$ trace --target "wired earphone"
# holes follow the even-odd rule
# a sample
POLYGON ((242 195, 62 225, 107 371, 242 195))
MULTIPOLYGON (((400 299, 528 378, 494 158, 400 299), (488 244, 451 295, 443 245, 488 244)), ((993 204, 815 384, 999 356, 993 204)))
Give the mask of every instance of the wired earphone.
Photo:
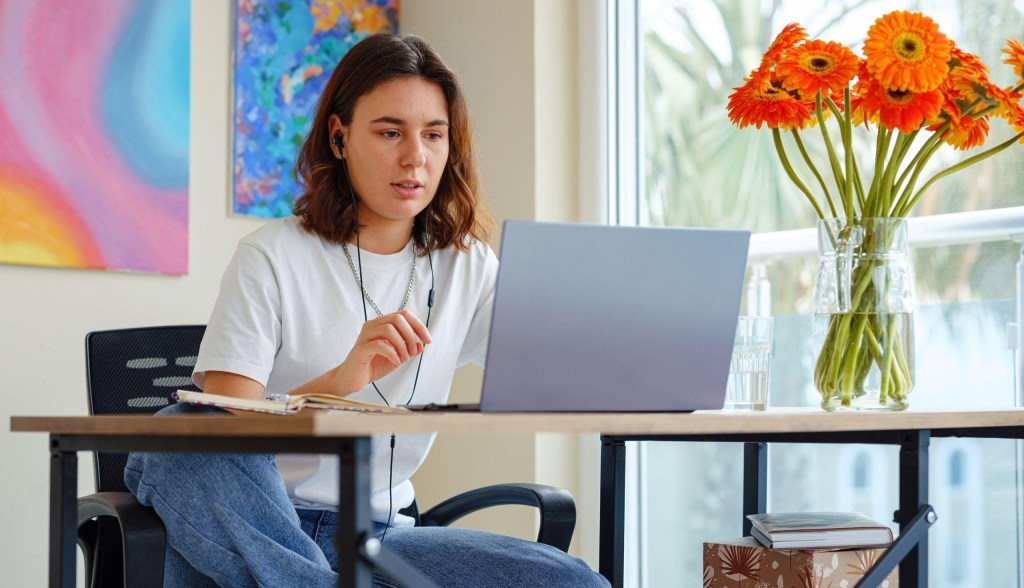
MULTIPOLYGON (((363 269, 361 263, 360 231, 359 218, 359 205, 349 175, 345 158, 343 153, 340 158, 344 178, 355 210, 356 252, 358 271, 356 277, 359 285, 364 317, 364 322, 368 322, 368 312, 366 306, 366 292, 363 281, 363 269)), ((393 507, 392 488, 394 455, 396 440, 396 435, 392 432, 390 440, 389 477, 388 483, 389 507, 388 519, 380 540, 383 541, 390 526, 393 507)), ((431 249, 427 246, 428 263, 430 268, 431 281, 427 304, 428 308, 425 324, 425 328, 429 329, 432 308, 435 300, 435 280, 431 249)), ((421 368, 426 349, 420 353, 416 368, 413 386, 409 397, 403 405, 408 406, 414 398, 421 368)), ((343 139, 341 135, 332 135, 329 142, 341 152, 343 145, 343 139)), ((392 406, 378 387, 374 380, 371 384, 386 406, 392 406)), ((424 222, 426 226, 428 215, 424 215, 424 222)))

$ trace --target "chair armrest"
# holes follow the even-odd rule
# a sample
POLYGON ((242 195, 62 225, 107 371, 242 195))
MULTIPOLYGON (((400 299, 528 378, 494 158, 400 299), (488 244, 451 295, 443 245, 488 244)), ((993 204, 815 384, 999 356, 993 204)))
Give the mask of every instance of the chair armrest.
POLYGON ((164 525, 153 510, 140 504, 129 492, 101 492, 78 498, 78 521, 80 542, 93 539, 81 531, 89 528, 89 520, 98 517, 112 517, 120 527, 124 569, 124 575, 129 585, 150 586, 162 586, 166 541, 164 525))
POLYGON ((576 520, 576 510, 573 496, 564 489, 538 484, 515 483, 495 485, 469 491, 449 499, 421 514, 421 525, 426 526, 445 526, 464 516, 481 509, 501 505, 522 505, 536 507, 540 512, 540 528, 537 541, 557 548, 563 551, 568 550, 576 520))

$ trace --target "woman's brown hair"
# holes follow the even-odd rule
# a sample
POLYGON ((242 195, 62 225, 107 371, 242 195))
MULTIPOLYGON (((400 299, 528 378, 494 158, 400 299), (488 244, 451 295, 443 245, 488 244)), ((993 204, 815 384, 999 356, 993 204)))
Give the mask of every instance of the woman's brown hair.
POLYGON ((344 126, 350 125, 357 100, 381 84, 401 77, 419 77, 438 85, 446 97, 449 120, 449 156, 435 196, 414 221, 413 237, 421 252, 454 246, 461 251, 467 251, 467 237, 487 242, 494 222, 478 200, 479 180, 467 106, 462 87, 454 73, 426 41, 416 36, 377 34, 360 41, 349 50, 335 68, 322 93, 311 128, 298 153, 295 169, 296 177, 305 190, 292 209, 305 229, 333 243, 346 243, 357 230, 355 209, 340 161, 336 159, 329 143, 329 118, 336 113, 344 126))

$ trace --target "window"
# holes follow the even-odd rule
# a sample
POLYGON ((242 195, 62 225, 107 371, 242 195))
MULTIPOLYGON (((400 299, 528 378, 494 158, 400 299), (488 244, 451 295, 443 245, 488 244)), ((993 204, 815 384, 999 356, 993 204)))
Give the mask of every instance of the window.
POLYGON ((1001 470, 991 469, 997 466, 998 460, 986 459, 986 454, 1013 454, 1013 443, 1005 440, 988 440, 970 439, 953 443, 946 439, 932 447, 933 480, 941 481, 932 493, 931 499, 934 506, 948 524, 933 527, 930 536, 933 557, 938 567, 942 586, 961 588, 990 585, 1015 585, 1014 577, 1008 575, 993 581, 984 568, 990 560, 989 549, 1006 554, 1001 544, 1003 537, 1012 536, 1014 521, 999 520, 998 510, 984 508, 984 501, 981 497, 1013 503, 1013 499, 1001 498, 1014 490, 1012 467, 1004 463, 1001 470))
MULTIPOLYGON (((785 176, 775 156, 770 133, 735 129, 726 118, 726 97, 753 68, 776 33, 788 22, 800 22, 812 36, 858 47, 874 19, 895 9, 922 11, 937 21, 945 34, 989 65, 994 79, 1004 87, 1014 81, 999 52, 1008 38, 1019 37, 1024 27, 1024 2, 1012 0, 778 0, 761 3, 735 0, 609 0, 609 73, 610 223, 753 229, 762 244, 789 234, 779 232, 813 227, 814 213, 785 176)), ((914 250, 918 384, 909 399, 913 406, 1013 406, 1018 403, 1014 375, 1021 370, 1007 344, 1007 324, 1015 320, 1020 275, 1013 277, 1022 246, 1009 237, 1024 232, 1024 147, 1018 146, 935 184, 915 209, 915 215, 936 217, 926 227, 934 239, 914 250), (958 214, 973 211, 1011 228, 994 237, 969 230, 980 221, 958 214)), ((700 586, 701 542, 740 536, 740 497, 720 490, 740 486, 743 450, 737 445, 652 443, 640 450, 638 512, 640 537, 630 579, 634 586, 700 586)), ((941 439, 932 444, 931 490, 941 523, 931 534, 931 579, 934 586, 1015 585, 1018 581, 1019 503, 1016 443, 941 439)), ((769 457, 769 510, 857 510, 888 523, 897 502, 896 448, 772 445, 769 457)), ((776 318, 776 346, 770 403, 779 406, 815 406, 818 397, 810 381, 813 281, 817 258, 812 243, 799 254, 777 259, 758 253, 756 242, 751 252, 770 285, 770 311, 776 318)), ((976 153, 942 149, 931 163, 943 167, 976 153)), ((993 121, 989 146, 1014 134, 1000 121, 993 121)))
POLYGON ((897 460, 896 453, 892 447, 853 445, 837 447, 837 456, 836 473, 838 481, 836 488, 836 506, 837 510, 860 512, 884 521, 891 517, 891 513, 879 512, 879 506, 883 506, 893 480, 889 473, 897 460))

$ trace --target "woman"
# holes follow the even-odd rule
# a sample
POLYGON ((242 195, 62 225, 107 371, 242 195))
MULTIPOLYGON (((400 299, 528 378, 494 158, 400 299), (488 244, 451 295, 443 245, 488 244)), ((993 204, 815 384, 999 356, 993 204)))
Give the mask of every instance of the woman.
MULTIPOLYGON (((295 217, 271 222, 243 239, 225 273, 192 379, 207 392, 254 398, 272 394, 330 392, 390 405, 445 401, 456 366, 484 359, 497 262, 486 242, 490 221, 477 200, 478 180, 466 105, 458 79, 426 42, 413 36, 375 35, 355 45, 340 62, 324 89, 311 129, 299 153, 296 170, 306 190, 295 205, 295 217)), ((337 501, 337 460, 319 456, 228 455, 131 454, 125 480, 142 503, 153 506, 167 527, 168 545, 165 578, 166 585, 291 586, 336 586, 334 539, 337 501)), ((411 519, 397 513, 415 498, 409 478, 424 460, 434 435, 404 434, 373 440, 372 510, 378 536, 388 547, 441 586, 603 586, 608 584, 580 561, 546 545, 470 530, 412 527, 411 519)), ((176 404, 162 413, 190 413, 214 410, 176 404)), ((391 586, 387 578, 377 577, 379 585, 391 586)))

